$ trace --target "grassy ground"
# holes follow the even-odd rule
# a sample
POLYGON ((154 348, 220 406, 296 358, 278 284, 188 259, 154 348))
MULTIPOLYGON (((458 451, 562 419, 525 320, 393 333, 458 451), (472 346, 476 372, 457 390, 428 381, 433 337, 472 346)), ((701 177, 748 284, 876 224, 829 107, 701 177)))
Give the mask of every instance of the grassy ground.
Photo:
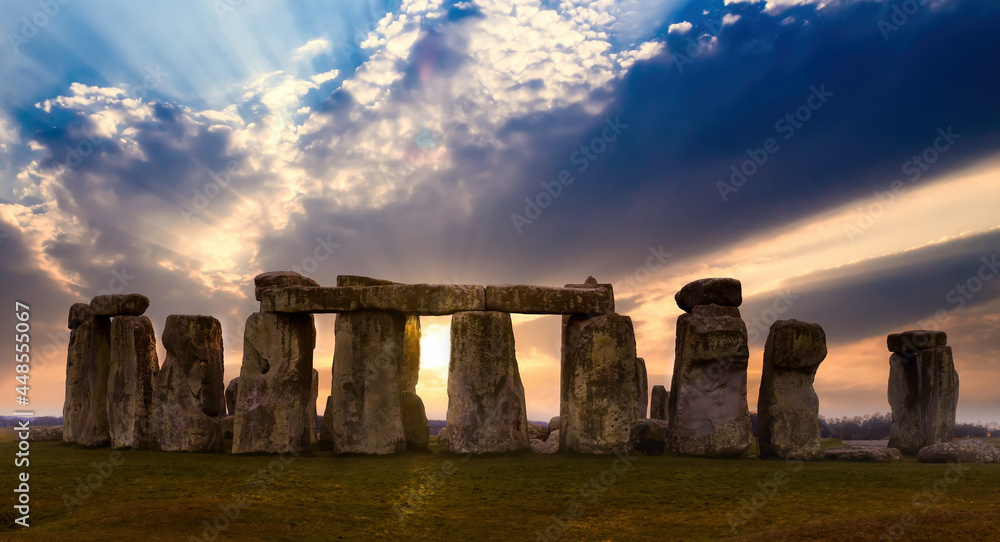
MULTIPOLYGON (((0 540, 209 540, 384 540, 553 540, 542 532, 567 540, 826 540, 878 540, 889 532, 900 533, 899 540, 987 540, 995 537, 1000 520, 1000 465, 968 465, 957 471, 945 465, 919 464, 912 458, 896 464, 871 464, 824 461, 801 463, 753 459, 715 460, 673 456, 637 457, 629 468, 613 457, 519 454, 470 458, 434 453, 381 457, 336 457, 322 450, 279 461, 276 457, 124 451, 114 457, 111 451, 78 448, 47 441, 31 445, 31 528, 12 528, 11 507, 4 505, 0 540), (88 478, 95 489, 76 491, 88 478)), ((18 468, 13 467, 14 443, 0 444, 2 490, 10 496, 18 468)))

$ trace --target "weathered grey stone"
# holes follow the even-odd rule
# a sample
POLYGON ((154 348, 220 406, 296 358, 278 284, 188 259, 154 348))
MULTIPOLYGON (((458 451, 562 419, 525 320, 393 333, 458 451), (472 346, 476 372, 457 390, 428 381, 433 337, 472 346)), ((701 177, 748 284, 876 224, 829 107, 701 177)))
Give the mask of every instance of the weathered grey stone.
POLYGON ((534 314, 563 314, 586 313, 601 314, 613 310, 613 299, 610 290, 603 288, 563 288, 523 285, 486 285, 486 310, 534 314))
POLYGON ((869 462, 889 462, 902 460, 902 455, 899 450, 890 447, 874 446, 838 446, 828 448, 823 452, 823 456, 832 460, 869 462))
POLYGON ((255 299, 260 302, 267 293, 277 290, 290 287, 319 287, 319 284, 313 280, 293 271, 277 271, 261 273, 254 278, 255 292, 255 299))
POLYGON ((680 308, 690 314, 695 306, 713 304, 722 306, 739 307, 742 302, 741 282, 733 278, 707 278, 697 280, 687 284, 676 293, 675 300, 680 308))
POLYGON ((941 331, 919 330, 912 330, 904 332, 891 334, 887 336, 887 347, 890 352, 903 354, 911 358, 916 351, 941 346, 947 345, 947 336, 945 332, 941 331))
POLYGON ((959 389, 959 379, 954 367, 951 348, 946 345, 915 351, 912 358, 903 353, 893 353, 890 357, 890 373, 888 396, 892 412, 893 423, 890 432, 889 446, 910 454, 917 453, 922 447, 950 441, 953 437, 959 389))
POLYGON ((440 429, 436 436, 437 442, 443 449, 448 449, 448 427, 446 426, 440 429))
POLYGON ((639 419, 647 418, 649 397, 648 396, 648 384, 646 366, 643 358, 636 358, 636 375, 637 397, 637 402, 639 409, 639 419))
POLYGON ((132 293, 134 294, 120 294, 100 295, 93 298, 90 304, 90 309, 95 316, 141 316, 146 310, 150 303, 149 299, 144 295, 132 293))
POLYGON ((552 433, 556 431, 561 431, 561 416, 554 416, 549 420, 548 426, 549 436, 551 437, 552 433))
POLYGON ((588 276, 584 283, 580 284, 565 284, 564 288, 604 288, 608 290, 610 299, 609 305, 606 308, 606 313, 611 313, 615 312, 614 299, 614 291, 612 283, 600 283, 592 276, 588 276))
POLYGON ((420 341, 421 335, 420 318, 416 315, 408 315, 406 318, 403 340, 402 365, 400 380, 401 391, 415 392, 419 377, 420 359, 420 341))
POLYGON ((560 416, 561 420, 560 450, 595 454, 626 453, 630 450, 630 436, 633 425, 639 418, 639 407, 636 397, 637 369, 634 332, 630 318, 616 313, 596 316, 574 315, 566 318, 563 324, 560 416))
POLYGON ((155 384, 159 367, 153 326, 146 316, 116 316, 111 323, 111 357, 107 394, 107 404, 111 444, 112 448, 123 448, 142 449, 155 447, 156 429, 152 415, 154 407, 155 384))
POLYGON ((553 454, 559 451, 559 435, 560 431, 558 429, 549 434, 548 440, 530 439, 529 446, 534 453, 545 454, 553 454))
MULTIPOLYGON (((65 393, 63 413, 63 441, 96 447, 110 444, 109 424, 107 403, 111 356, 111 318, 91 315, 85 317, 70 332, 67 359, 65 393)), ((78 314, 89 311, 89 306, 78 303, 88 308, 85 312, 79 307, 70 310, 72 324, 74 312, 78 314)))
POLYGON ((657 456, 661 455, 666 451, 669 438, 669 425, 667 421, 656 419, 639 419, 633 427, 630 439, 632 449, 647 456, 657 456))
POLYGON ((364 287, 361 293, 361 305, 364 309, 375 310, 389 310, 424 316, 447 315, 462 311, 483 311, 486 306, 484 286, 473 285, 447 285, 414 284, 410 285, 391 285, 364 287))
POLYGON ((167 355, 157 376, 154 417, 156 424, 156 447, 165 451, 187 451, 200 452, 223 451, 223 439, 221 421, 226 412, 223 378, 224 363, 222 329, 218 320, 210 316, 168 315, 161 339, 167 355))
POLYGON ((655 419, 669 421, 669 394, 662 385, 657 385, 652 388, 650 407, 650 412, 649 419, 655 419))
POLYGON ((232 439, 233 437, 235 415, 228 415, 222 419, 221 424, 224 439, 232 439))
POLYGON ((743 454, 751 445, 752 429, 747 403, 747 380, 748 352, 746 327, 741 319, 727 316, 705 317, 682 313, 677 322, 675 361, 671 387, 669 412, 671 437, 670 448, 676 452, 689 455, 714 456, 727 456, 743 454))
POLYGON ((544 441, 546 440, 549 434, 549 429, 545 426, 541 424, 532 423, 528 422, 527 429, 529 440, 534 439, 544 441))
POLYGON ((427 451, 430 439, 429 425, 422 400, 414 393, 407 391, 402 391, 400 402, 406 449, 410 451, 427 451))
POLYGON ((693 307, 691 313, 696 316, 712 317, 723 316, 728 316, 740 318, 741 314, 739 308, 735 306, 724 306, 713 304, 706 305, 698 305, 693 307))
POLYGON ((385 311, 358 311, 336 315, 331 397, 323 421, 331 420, 327 432, 332 438, 332 449, 339 453, 394 454, 405 449, 405 437, 400 404, 400 374, 405 317, 402 313, 385 311))
POLYGON ((311 442, 310 433, 315 431, 315 422, 310 428, 306 422, 311 397, 313 353, 316 335, 313 316, 309 314, 284 314, 259 312, 250 315, 247 320, 244 333, 243 359, 236 403, 232 453, 278 453, 298 451, 308 448, 311 442))
POLYGON ((358 310, 362 308, 361 301, 362 287, 320 287, 290 286, 285 288, 270 291, 263 293, 261 301, 261 311, 268 312, 293 313, 338 313, 358 310))
POLYGON ((452 316, 451 331, 451 354, 449 367, 447 424, 448 430, 448 450, 453 453, 480 453, 513 451, 529 448, 524 391, 516 362, 514 340, 510 315, 503 312, 473 311, 456 313, 452 316))
POLYGON ((920 462, 935 463, 1000 463, 1000 450, 988 442, 972 439, 965 439, 956 441, 934 444, 921 448, 917 455, 920 462))
POLYGON ((332 451, 334 443, 334 405, 332 396, 328 396, 321 425, 319 440, 320 447, 332 451))
POLYGON ((227 411, 229 416, 235 415, 237 400, 239 385, 239 378, 238 376, 229 381, 225 391, 225 396, 227 407, 227 411))
POLYGON ((813 386, 816 371, 827 354, 825 334, 821 326, 794 320, 778 320, 771 325, 764 351, 763 370, 758 403, 758 440, 762 456, 777 456, 785 458, 810 459, 819 458, 821 450, 820 431, 818 422, 819 401, 813 386))
POLYGON ((86 303, 74 303, 70 309, 68 319, 68 327, 71 331, 85 322, 89 318, 93 316, 93 312, 90 308, 90 305, 86 303))
POLYGON ((312 379, 310 396, 310 400, 307 411, 307 418, 306 422, 310 430, 310 441, 313 445, 318 441, 317 426, 318 420, 317 403, 319 392, 319 374, 316 369, 312 369, 312 379))
POLYGON ((64 430, 62 425, 49 426, 31 425, 27 440, 31 442, 58 441, 63 441, 64 437, 64 430))

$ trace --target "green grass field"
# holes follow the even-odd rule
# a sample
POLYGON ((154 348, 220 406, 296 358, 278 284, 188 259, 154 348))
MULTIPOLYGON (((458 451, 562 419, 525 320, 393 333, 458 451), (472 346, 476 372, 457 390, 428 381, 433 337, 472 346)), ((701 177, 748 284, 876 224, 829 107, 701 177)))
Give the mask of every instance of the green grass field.
MULTIPOLYGON (((945 465, 919 464, 912 458, 896 464, 839 463, 825 460, 805 463, 752 459, 700 459, 666 455, 658 457, 637 456, 629 467, 612 456, 540 455, 529 453, 467 458, 438 452, 387 457, 339 457, 320 450, 293 457, 249 456, 124 451, 113 457, 111 450, 74 448, 54 441, 30 446, 31 528, 13 527, 13 508, 4 507, 0 540, 124 540, 232 540, 628 540, 877 540, 891 532, 900 534, 899 540, 1000 540, 1000 465, 969 465, 957 470, 945 465)), ((0 445, 4 492, 11 496, 18 470, 13 465, 15 445, 8 440, 0 445)))

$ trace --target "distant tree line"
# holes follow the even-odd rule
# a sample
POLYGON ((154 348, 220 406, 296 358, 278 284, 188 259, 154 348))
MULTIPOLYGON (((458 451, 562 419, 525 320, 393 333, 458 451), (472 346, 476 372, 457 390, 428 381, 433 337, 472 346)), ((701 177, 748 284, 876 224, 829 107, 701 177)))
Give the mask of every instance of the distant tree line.
MULTIPOLYGON (((862 416, 832 418, 828 419, 820 416, 819 420, 822 438, 840 438, 844 440, 883 440, 888 439, 892 423, 890 413, 878 413, 862 416)), ((1000 436, 1000 422, 955 423, 955 438, 1000 436)), ((757 435, 757 415, 754 411, 751 415, 754 435, 757 435)))

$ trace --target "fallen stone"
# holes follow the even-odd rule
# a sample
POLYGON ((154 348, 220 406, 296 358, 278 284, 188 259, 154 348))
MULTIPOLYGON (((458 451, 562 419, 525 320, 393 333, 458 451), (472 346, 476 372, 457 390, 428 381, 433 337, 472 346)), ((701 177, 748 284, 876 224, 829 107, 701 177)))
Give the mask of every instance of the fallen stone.
POLYGON ((228 415, 231 416, 235 415, 235 411, 237 402, 237 397, 239 386, 239 377, 234 377, 228 384, 225 391, 225 395, 228 415))
POLYGON ((904 332, 891 334, 887 336, 887 346, 889 351, 895 353, 908 354, 908 357, 912 358, 914 353, 919 350, 944 346, 947 344, 947 336, 945 332, 940 331, 918 330, 912 330, 904 332))
POLYGON ((652 388, 650 407, 650 414, 648 418, 669 421, 669 394, 662 385, 657 385, 652 388))
POLYGON ((902 455, 899 450, 890 447, 874 446, 838 446, 828 448, 823 452, 823 456, 832 460, 866 462, 885 462, 902 461, 902 455))
POLYGON ((146 316, 116 316, 111 323, 111 347, 110 366, 107 393, 107 404, 111 444, 112 448, 126 448, 139 449, 154 448, 156 444, 156 429, 153 417, 155 385, 159 368, 153 325, 146 316))
POLYGON ((122 294, 100 295, 93 298, 90 304, 90 309, 95 316, 141 316, 146 310, 150 303, 149 299, 144 295, 134 294, 122 294))
POLYGON ((739 307, 742 302, 741 282, 733 278, 707 278, 694 281, 682 287, 675 296, 675 300, 680 308, 687 313, 691 313, 695 306, 713 304, 722 306, 739 307))
POLYGON ((559 430, 554 430, 549 436, 548 440, 530 439, 530 448, 534 453, 545 454, 553 454, 559 451, 559 430))
POLYGON ((527 430, 529 439, 535 439, 539 440, 544 441, 548 438, 549 433, 549 429, 545 426, 541 424, 528 423, 527 430))
POLYGON ((523 285, 493 285, 485 287, 486 310, 530 314, 567 314, 582 313, 601 314, 613 310, 613 299, 610 290, 603 288, 563 288, 523 285))
POLYGON ((758 440, 762 456, 776 456, 785 458, 811 459, 820 457, 821 447, 819 421, 819 401, 813 386, 816 371, 827 354, 825 331, 819 325, 792 320, 778 320, 771 325, 764 351, 762 376, 758 402, 758 440))
POLYGON ((548 426, 549 436, 551 437, 552 433, 556 431, 560 431, 561 427, 561 416, 555 416, 550 419, 548 426))
POLYGON ((667 421, 656 419, 639 419, 633 427, 630 438, 632 449, 647 456, 658 456, 663 454, 667 449, 669 433, 669 425, 667 421))
POLYGON ((448 450, 455 454, 517 451, 529 448, 524 391, 517 366, 511 319, 509 313, 489 311, 467 311, 453 314, 451 326, 451 354, 449 367, 447 423, 448 433, 448 450))
POLYGON ((616 313, 596 316, 574 315, 566 318, 563 325, 560 418, 560 450, 594 454, 627 453, 630 449, 631 429, 639 418, 639 407, 636 397, 637 368, 634 333, 631 318, 616 313))
POLYGON ((648 384, 646 366, 643 358, 636 358, 636 376, 637 398, 637 402, 639 409, 639 419, 647 418, 649 397, 648 396, 648 384))
POLYGON ((159 450, 202 452, 223 451, 223 439, 221 421, 226 412, 223 378, 224 363, 222 329, 218 320, 210 316, 168 315, 161 339, 167 355, 157 375, 154 414, 157 430, 156 445, 159 450))
POLYGON ((68 328, 71 330, 75 329, 94 315, 88 303, 74 303, 70 309, 68 319, 68 328))
POLYGON ((401 392, 400 371, 404 330, 406 317, 402 313, 385 311, 357 311, 336 315, 331 397, 323 420, 331 423, 327 432, 332 438, 332 449, 338 453, 393 454, 405 450, 405 438, 400 401, 401 392))
POLYGON ((671 437, 670 449, 681 454, 703 456, 731 456, 743 454, 750 446, 752 439, 752 429, 747 402, 747 371, 748 361, 747 330, 742 320, 734 317, 706 317, 682 314, 677 321, 675 364, 672 378, 669 409, 671 437))
POLYGON ((254 278, 255 292, 255 299, 260 302, 270 292, 290 287, 319 287, 320 285, 313 280, 293 271, 277 271, 261 273, 254 278))
POLYGON ((919 461, 927 463, 1000 463, 1000 451, 993 445, 986 441, 970 439, 961 440, 930 445, 920 449, 917 455, 919 461))
POLYGON ((64 435, 63 425, 47 426, 32 425, 27 440, 30 442, 58 441, 63 441, 64 435))
MULTIPOLYGON (((88 315, 75 325, 70 333, 67 355, 65 398, 63 413, 63 438, 65 442, 94 447, 110 445, 110 439, 107 400, 111 358, 111 320, 107 317, 88 315)), ((74 316, 89 313, 89 305, 77 304, 70 311, 70 323, 74 322, 74 316)))
POLYGON ((430 440, 429 426, 423 403, 419 396, 409 391, 402 391, 400 403, 406 450, 411 451, 427 451, 430 440))
POLYGON ((283 314, 258 311, 247 318, 244 334, 243 358, 235 410, 232 453, 278 453, 300 451, 308 448, 311 443, 310 432, 315 432, 315 422, 308 424, 309 403, 312 397, 312 367, 316 333, 313 316, 309 314, 283 314))

